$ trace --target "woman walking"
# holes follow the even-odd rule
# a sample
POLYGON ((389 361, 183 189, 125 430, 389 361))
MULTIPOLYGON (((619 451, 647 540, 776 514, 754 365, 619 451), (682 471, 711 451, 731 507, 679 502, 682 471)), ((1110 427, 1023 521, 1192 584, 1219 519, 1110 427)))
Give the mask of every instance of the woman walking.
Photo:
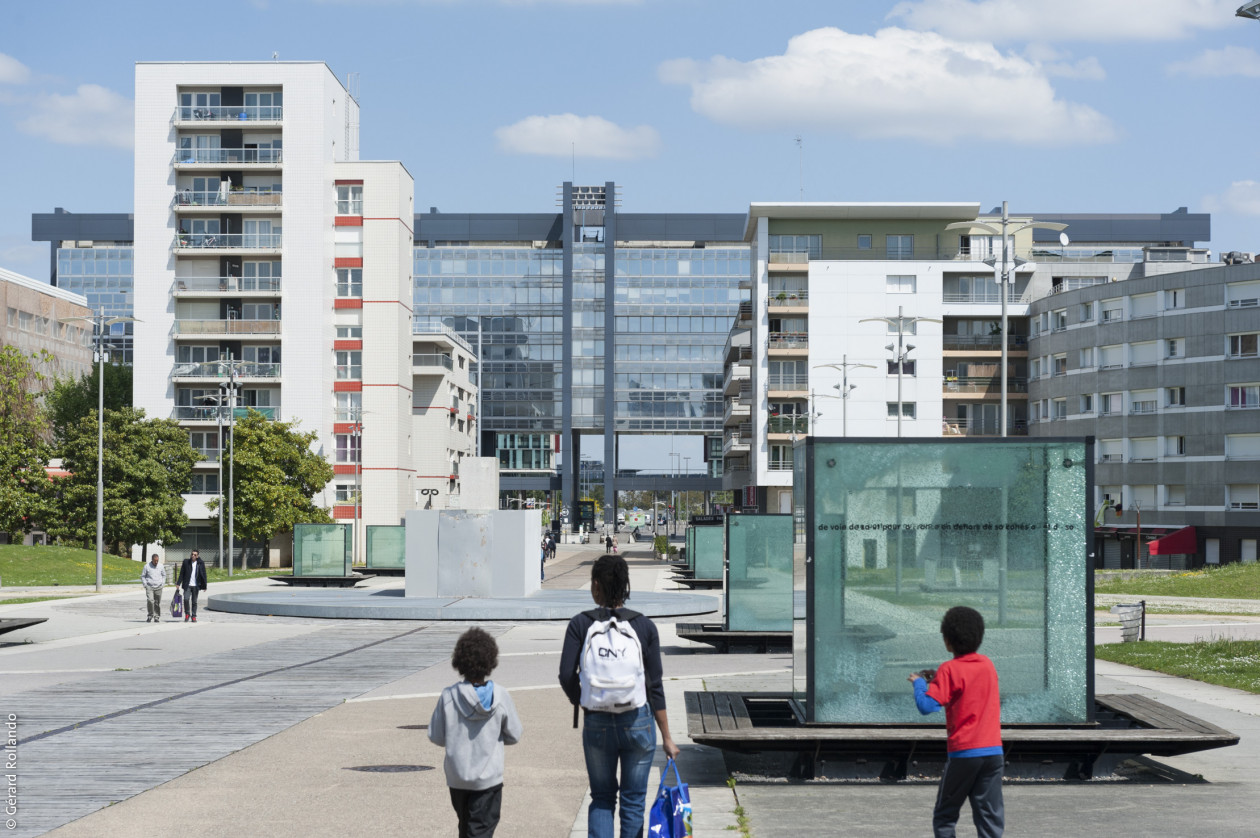
POLYGON ((583 747, 591 794, 588 816, 588 838, 614 838, 614 811, 620 799, 620 838, 637 838, 642 835, 648 779, 656 746, 656 724, 659 728, 665 755, 673 759, 680 751, 670 735, 663 688, 659 636, 652 620, 623 606, 630 594, 628 565, 619 555, 603 555, 592 566, 591 595, 598 607, 572 617, 565 636, 560 666, 559 682, 572 703, 584 707, 583 747), (629 691, 630 699, 612 709, 590 709, 594 706, 608 706, 609 698, 582 676, 581 666, 591 666, 593 658, 585 652, 601 646, 610 649, 622 643, 642 651, 637 662, 629 655, 632 676, 642 679, 629 691))

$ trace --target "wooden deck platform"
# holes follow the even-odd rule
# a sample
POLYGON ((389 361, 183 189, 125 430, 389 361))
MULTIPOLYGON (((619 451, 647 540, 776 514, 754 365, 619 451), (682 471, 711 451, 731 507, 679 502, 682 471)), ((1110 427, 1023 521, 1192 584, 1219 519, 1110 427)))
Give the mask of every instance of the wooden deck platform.
POLYGON ((0 634, 25 628, 48 621, 48 617, 41 617, 39 618, 10 618, 0 619, 0 634))
POLYGON ((727 653, 732 645, 756 645, 761 653, 767 653, 773 648, 790 648, 792 641, 792 631, 728 631, 720 624, 678 623, 675 627, 677 635, 681 639, 714 645, 718 652, 727 653))
MULTIPOLYGON (((696 743, 741 753, 800 752, 811 754, 880 754, 894 760, 913 754, 920 756, 945 755, 946 736, 944 725, 903 726, 805 725, 800 720, 789 693, 686 692, 685 696, 689 736, 696 743)), ((1172 756, 1238 744, 1238 735, 1138 694, 1096 695, 1096 723, 1092 725, 1043 727, 1025 726, 1003 726, 1002 735, 1008 756, 1080 757, 1087 765, 1103 754, 1172 756)))

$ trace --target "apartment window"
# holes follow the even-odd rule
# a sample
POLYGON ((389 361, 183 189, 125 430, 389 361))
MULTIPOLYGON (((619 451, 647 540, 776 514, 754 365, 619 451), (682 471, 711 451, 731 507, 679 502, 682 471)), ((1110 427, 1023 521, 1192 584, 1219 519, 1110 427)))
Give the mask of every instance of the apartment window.
POLYGON ((1169 506, 1185 506, 1185 484, 1169 484, 1164 487, 1164 505, 1169 506))
POLYGON ((190 345, 180 345, 177 349, 177 362, 182 364, 191 363, 197 364, 217 362, 222 358, 220 346, 190 345))
POLYGON ((1227 393, 1226 406, 1230 408, 1253 409, 1260 407, 1260 385, 1254 384, 1228 386, 1227 393))
POLYGON ((891 260, 908 260, 913 259, 914 251, 914 235, 886 235, 886 259, 891 260))
POLYGON ((31 312, 23 311, 19 311, 18 316, 18 320, 19 328, 23 331, 32 331, 34 317, 31 312))
POLYGON ((203 474, 195 473, 191 475, 190 486, 188 494, 197 495, 215 495, 219 493, 219 484, 218 475, 213 473, 209 474, 203 474))
POLYGON ((1165 405, 1171 407, 1182 406, 1186 405, 1185 397, 1186 399, 1185 387, 1173 387, 1165 389, 1166 397, 1165 405))
POLYGON ((1165 309, 1179 309, 1185 307, 1185 289, 1165 290, 1165 309))
POLYGON ((1158 406, 1155 390, 1143 390, 1141 391, 1133 391, 1131 395, 1131 413, 1136 414, 1156 413, 1158 406))
POLYGON ((1066 330, 1067 326, 1067 312, 1065 308, 1064 310, 1057 310, 1051 313, 1051 325, 1052 331, 1057 332, 1066 330))
POLYGON ((1080 413, 1085 414, 1092 414, 1094 411, 1094 398, 1093 394, 1084 394, 1080 396, 1080 413))
POLYGON ((1099 366, 1103 369, 1114 369, 1123 367, 1124 359, 1124 349, 1123 345, 1110 345, 1100 347, 1099 354, 1099 366))
POLYGON ((337 193, 337 202, 336 215, 362 215, 362 199, 363 189, 362 185, 337 185, 336 189, 337 193))
POLYGON ((361 415, 362 401, 362 392, 339 392, 335 394, 335 421, 345 422, 354 420, 361 415))
POLYGON ((1228 336, 1228 355, 1232 358, 1252 358, 1257 357, 1257 341, 1260 335, 1254 334, 1240 334, 1228 336))
POLYGON ((1123 320, 1123 310, 1119 300, 1107 301, 1102 303, 1102 321, 1105 323, 1117 322, 1123 320))
POLYGON ((1235 308, 1255 307, 1260 305, 1260 282, 1231 283, 1227 287, 1228 307, 1235 308))
MULTIPOLYGON (((916 403, 912 402, 901 402, 901 416, 904 418, 915 419, 916 403)), ((898 414, 897 406, 898 402, 886 402, 887 414, 889 418, 896 418, 898 414)))
POLYGON ((1183 352, 1182 339, 1168 339, 1166 342, 1166 358, 1175 358, 1182 357, 1183 352))
POLYGON ((1094 347, 1087 347, 1080 350, 1079 361, 1079 365, 1081 369, 1092 369, 1094 366, 1094 347))
POLYGON ((1155 436, 1146 438, 1134 438, 1130 440, 1130 462, 1153 462, 1157 460, 1158 456, 1158 440, 1155 436))
POLYGON ((1123 462, 1123 440, 1117 439, 1104 439, 1098 441, 1097 453, 1099 463, 1114 463, 1123 462))
MULTIPOLYGON (((908 376, 915 376, 915 360, 906 360, 901 363, 901 374, 908 376)), ((896 361, 887 361, 887 375, 894 376, 898 374, 898 365, 896 361)))
POLYGON ((355 463, 360 461, 360 452, 361 438, 355 434, 336 434, 335 439, 335 458, 337 463, 355 463))
POLYGON ((915 275, 888 275, 886 278, 886 292, 890 294, 911 294, 915 293, 916 279, 915 275))
POLYGON ((1079 314, 1081 322, 1094 322, 1094 304, 1092 301, 1080 304, 1080 310, 1079 314))
POLYGON ((1148 294, 1135 295, 1130 298, 1130 312, 1133 319, 1152 317, 1158 313, 1156 296, 1153 292, 1148 294))
POLYGON ((1100 396, 1100 414, 1105 415, 1114 415, 1122 413, 1123 409, 1123 397, 1121 393, 1105 393, 1100 396))
POLYGON ((803 262, 821 258, 821 235, 787 235, 782 234, 769 236, 769 253, 783 257, 772 261, 789 262, 803 262))
POLYGON ((1231 510, 1253 510, 1260 509, 1260 484, 1229 484, 1227 488, 1228 503, 1231 510))
POLYGON ((337 280, 337 297, 362 297, 362 268, 340 268, 336 270, 337 280))
POLYGON ((336 359, 336 378, 340 380, 357 380, 362 378, 362 351, 336 351, 335 355, 336 359))
POLYGON ((1034 380, 1039 378, 1041 374, 1041 359, 1038 357, 1029 359, 1029 379, 1034 380))
POLYGON ((1178 457, 1185 456, 1185 436, 1170 436, 1166 438, 1165 456, 1174 457, 1178 457))
POLYGON ((1066 374, 1067 370, 1067 361, 1066 354, 1061 354, 1053 356, 1053 374, 1056 376, 1062 376, 1066 374))
POLYGON ((209 432, 190 432, 190 445, 198 454, 200 460, 217 460, 219 453, 218 431, 209 432))
POLYGON ((335 485, 335 502, 341 504, 351 504, 355 502, 357 494, 356 486, 353 484, 343 483, 339 483, 335 485))
POLYGON ((1040 324, 1039 326, 1040 332, 1044 333, 1049 332, 1050 328, 1049 312, 1043 312, 1040 316, 1040 324))
POLYGON ((1067 403, 1066 399, 1056 399, 1052 401, 1052 418, 1057 420, 1066 419, 1067 415, 1067 403))
POLYGON ((793 445, 774 444, 769 446, 769 452, 768 469, 772 471, 791 471, 793 468, 793 445))
POLYGON ((859 250, 871 250, 873 245, 873 236, 870 234, 859 234, 857 237, 857 245, 859 250))
POLYGON ((1155 341, 1147 341, 1130 344, 1130 366, 1145 366, 1157 364, 1159 360, 1159 344, 1155 341))
POLYGON ((339 339, 362 339, 362 326, 336 326, 336 337, 339 339))
POLYGON ((1241 460, 1260 460, 1260 434, 1227 434, 1226 439, 1226 459, 1241 460))
POLYGON ((9 307, 7 310, 7 325, 10 327, 16 327, 18 318, 18 312, 15 308, 9 307))

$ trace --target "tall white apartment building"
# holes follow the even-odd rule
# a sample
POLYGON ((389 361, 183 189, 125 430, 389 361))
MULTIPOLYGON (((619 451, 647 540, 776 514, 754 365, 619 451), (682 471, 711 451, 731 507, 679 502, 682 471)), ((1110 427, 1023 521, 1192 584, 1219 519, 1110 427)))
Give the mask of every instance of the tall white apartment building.
MULTIPOLYGON (((135 159, 135 404, 154 416, 173 416, 188 428, 193 445, 204 453, 185 501, 192 526, 183 546, 210 547, 206 501, 219 496, 219 455, 224 446, 220 386, 233 370, 238 381, 237 416, 248 408, 318 433, 315 449, 335 465, 336 477, 316 503, 333 508, 335 518, 382 524, 400 524, 403 512, 418 505, 416 452, 428 446, 428 397, 436 392, 429 367, 414 367, 411 295, 414 183, 397 161, 358 161, 358 104, 323 62, 143 63, 137 64, 135 159)), ((459 439, 448 438, 449 413, 436 444, 447 463, 472 452, 472 428, 459 439)), ((453 365, 449 372, 466 394, 476 392, 453 365)), ((440 501, 459 489, 451 468, 440 501)), ((467 352, 460 368, 475 363, 467 352)))

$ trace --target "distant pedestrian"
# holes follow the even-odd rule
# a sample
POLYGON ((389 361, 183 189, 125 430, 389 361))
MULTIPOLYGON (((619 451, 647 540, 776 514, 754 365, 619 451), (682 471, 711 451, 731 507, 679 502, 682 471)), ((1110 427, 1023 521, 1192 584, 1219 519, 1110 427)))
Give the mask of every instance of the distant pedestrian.
POLYGON ((555 534, 550 531, 547 536, 548 546, 548 559, 554 559, 556 555, 557 540, 555 534))
POLYGON ((610 553, 615 552, 615 542, 610 534, 605 536, 605 544, 606 552, 610 553))
POLYGON ((165 568, 160 565, 158 553, 153 553, 149 563, 145 565, 142 571, 141 581, 146 595, 147 613, 146 622, 160 623, 162 595, 165 583, 165 568))
POLYGON ((207 588, 207 577, 205 565, 200 559, 199 551, 192 550, 189 558, 182 562, 176 584, 183 592, 184 622, 197 622, 197 614, 198 594, 207 588))
POLYGON ((497 665, 498 649, 495 640, 484 630, 475 627, 466 631, 457 641, 451 663, 464 680, 444 689, 431 717, 428 735, 431 742, 445 748, 444 768, 452 804, 458 816, 460 838, 492 837, 500 819, 504 766, 504 745, 516 744, 524 732, 508 690, 488 679, 497 665))
POLYGON ((956 606, 947 611, 941 623, 941 631, 946 649, 954 656, 936 670, 913 673, 907 678, 913 683, 916 705, 923 715, 945 709, 947 732, 947 761, 940 783, 933 815, 933 827, 935 838, 953 838, 963 801, 970 800, 974 825, 980 838, 1000 838, 1004 830, 1004 808, 1002 792, 1004 757, 1000 726, 1000 697, 998 679, 992 660, 978 653, 984 634, 984 621, 980 612, 965 606, 956 606))

